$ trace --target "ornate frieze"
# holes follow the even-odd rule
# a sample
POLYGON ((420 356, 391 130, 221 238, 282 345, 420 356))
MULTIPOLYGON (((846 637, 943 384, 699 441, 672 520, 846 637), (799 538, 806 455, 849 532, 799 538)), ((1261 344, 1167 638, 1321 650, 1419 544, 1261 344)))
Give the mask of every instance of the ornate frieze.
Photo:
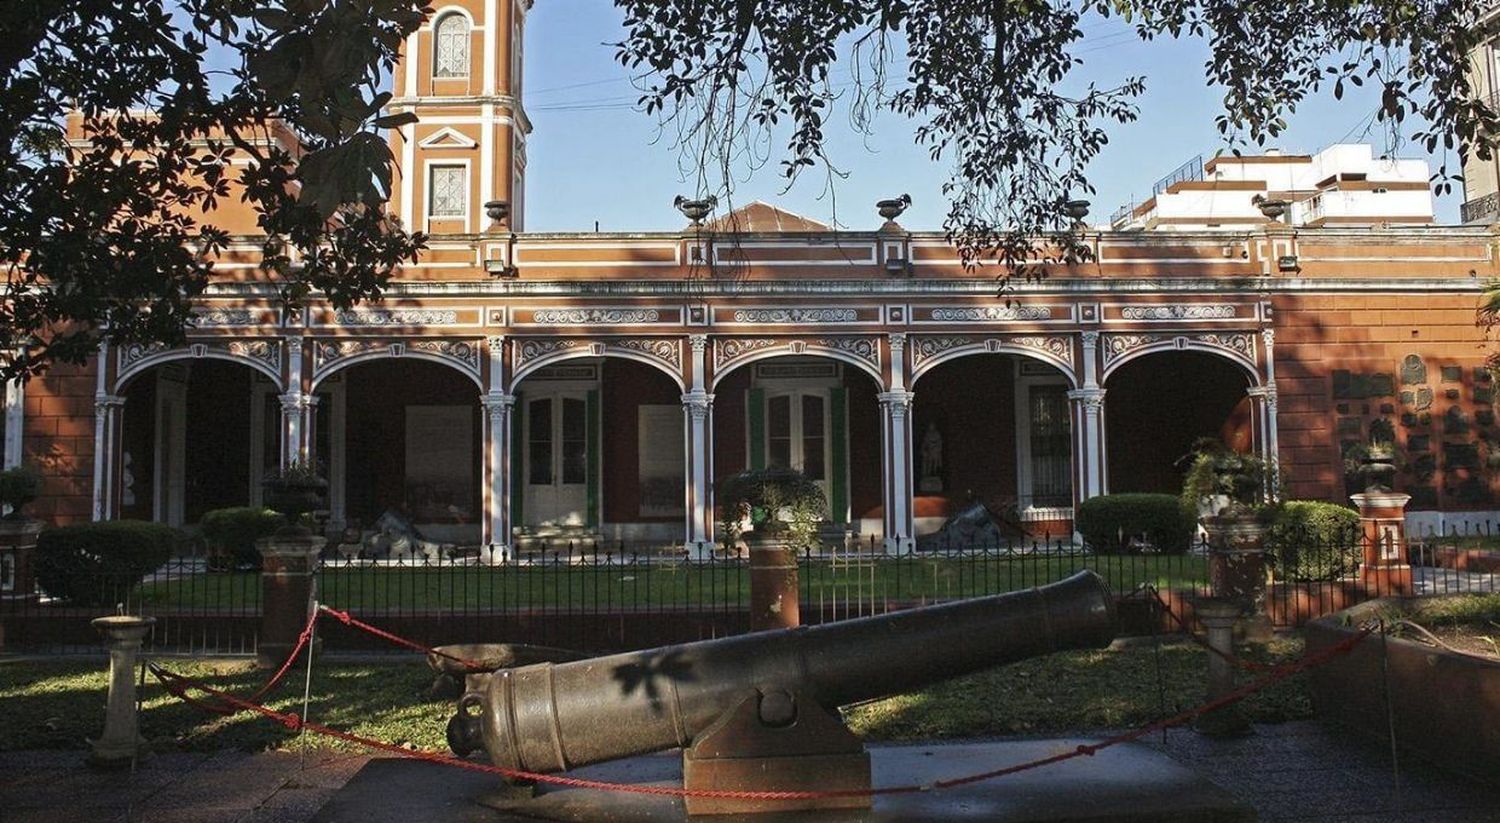
POLYGON ((659 310, 647 308, 614 308, 602 309, 580 308, 561 308, 559 309, 537 309, 532 314, 532 322, 539 325, 569 326, 574 325, 635 325, 661 322, 663 316, 659 310))
POLYGON ((1015 345, 1035 350, 1071 364, 1073 349, 1071 337, 1063 335, 1052 335, 1048 336, 1025 336, 1010 338, 1009 342, 1015 345))
POLYGON ((1053 315, 1051 306, 1027 306, 1013 305, 1004 306, 937 307, 928 310, 929 319, 936 322, 958 322, 962 323, 981 322, 1007 322, 1051 320, 1053 315))
POLYGON ((999 354, 1009 348, 1018 347, 1033 350, 1051 360, 1070 369, 1073 355, 1073 340, 1070 335, 1027 335, 1005 338, 965 336, 919 336, 911 346, 913 369, 917 368, 927 361, 956 349, 973 348, 999 354))
POLYGON ((1109 335, 1104 338, 1104 362, 1108 364, 1126 355, 1135 350, 1162 343, 1169 339, 1161 335, 1141 334, 1125 334, 1123 335, 1109 335))
POLYGON ((415 340, 408 344, 410 350, 427 354, 459 363, 475 374, 480 373, 481 349, 477 341, 440 339, 415 340))
POLYGON ((1104 339, 1104 361, 1107 366, 1141 349, 1170 344, 1179 349, 1206 348, 1217 348, 1234 354, 1251 364, 1256 362, 1256 334, 1248 332, 1226 332, 1187 335, 1137 334, 1108 335, 1104 339))
POLYGON ((1164 321, 1228 319, 1238 317, 1237 307, 1233 304, 1168 304, 1162 305, 1126 306, 1121 309, 1121 319, 1131 321, 1164 321))
POLYGON ((443 309, 349 309, 335 312, 333 316, 334 323, 339 326, 372 327, 449 326, 458 324, 458 311, 443 309))
POLYGON ((767 309, 735 309, 731 315, 734 323, 770 325, 777 324, 808 324, 851 323, 859 322, 859 312, 853 308, 771 308, 767 309))
POLYGON ((718 338, 713 341, 714 345, 714 364, 716 369, 741 358, 762 350, 784 345, 786 341, 764 338, 718 338))
POLYGON ((957 336, 944 336, 942 337, 919 337, 911 348, 913 366, 918 366, 927 360, 953 349, 974 344, 977 342, 974 338, 957 336))
POLYGON ((657 361, 668 367, 671 372, 678 373, 681 369, 681 345, 677 338, 631 338, 612 342, 609 347, 635 352, 657 361))
POLYGON ((1253 363, 1256 358, 1256 348, 1255 335, 1250 333, 1223 333, 1219 334, 1203 334, 1195 336, 1196 340, 1204 344, 1221 348, 1237 353, 1253 363))
POLYGON ((627 338, 605 342, 574 338, 555 338, 551 339, 526 339, 515 348, 515 370, 519 371, 527 364, 565 352, 584 349, 594 356, 607 356, 611 350, 632 353, 660 363, 672 374, 680 373, 682 365, 681 345, 678 338, 627 338))
POLYGON ((213 308, 193 311, 193 325, 202 328, 241 327, 259 325, 261 321, 261 312, 256 310, 241 308, 213 308))

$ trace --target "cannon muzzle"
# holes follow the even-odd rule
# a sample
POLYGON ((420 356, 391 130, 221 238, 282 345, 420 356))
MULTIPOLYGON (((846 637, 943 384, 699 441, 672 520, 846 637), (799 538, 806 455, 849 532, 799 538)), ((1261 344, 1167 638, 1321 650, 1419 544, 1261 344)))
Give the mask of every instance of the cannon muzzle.
POLYGON ((449 728, 450 745, 462 755, 483 745, 496 765, 533 772, 552 772, 690 744, 726 713, 749 698, 757 699, 760 722, 770 726, 796 721, 798 700, 815 702, 823 710, 908 691, 989 667, 1070 649, 1103 647, 1112 641, 1116 632, 1113 599, 1099 575, 1086 570, 1060 582, 1034 589, 815 626, 756 633, 559 664, 546 663, 495 672, 482 692, 466 693, 449 728))

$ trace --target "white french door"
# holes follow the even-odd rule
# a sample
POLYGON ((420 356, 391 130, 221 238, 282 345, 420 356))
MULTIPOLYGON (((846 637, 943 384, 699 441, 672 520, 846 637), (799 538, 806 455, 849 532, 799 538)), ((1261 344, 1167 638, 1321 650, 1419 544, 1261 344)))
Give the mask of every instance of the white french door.
POLYGON ((766 396, 766 449, 765 462, 768 467, 785 467, 800 471, 819 486, 827 499, 831 500, 830 476, 831 453, 829 432, 831 428, 828 392, 819 390, 793 390, 784 392, 768 392, 766 396))
POLYGON ((557 391, 538 393, 528 391, 524 397, 524 456, 526 525, 581 526, 586 524, 588 476, 588 436, 587 391, 557 391))

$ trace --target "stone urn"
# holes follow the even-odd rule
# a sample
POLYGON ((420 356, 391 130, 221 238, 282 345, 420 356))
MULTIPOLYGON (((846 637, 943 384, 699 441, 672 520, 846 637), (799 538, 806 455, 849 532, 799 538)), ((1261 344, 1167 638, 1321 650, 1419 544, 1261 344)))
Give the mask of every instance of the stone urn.
POLYGON ((290 535, 301 535, 311 533, 303 523, 304 516, 322 508, 329 483, 324 478, 310 477, 283 476, 268 477, 263 481, 264 497, 267 507, 286 516, 287 524, 278 533, 290 535))
POLYGON ((1391 492, 1393 479, 1398 470, 1394 445, 1386 443, 1377 443, 1369 446, 1365 456, 1361 459, 1358 471, 1365 483, 1366 492, 1379 494, 1391 492))

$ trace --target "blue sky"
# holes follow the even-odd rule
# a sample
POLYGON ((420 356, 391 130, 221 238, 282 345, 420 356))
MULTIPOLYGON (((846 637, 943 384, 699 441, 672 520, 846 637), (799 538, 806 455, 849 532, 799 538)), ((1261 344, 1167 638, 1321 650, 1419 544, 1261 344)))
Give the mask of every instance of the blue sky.
MULTIPOLYGON (((677 193, 690 193, 668 138, 659 136, 654 119, 632 108, 638 94, 606 43, 621 38, 620 13, 604 0, 543 0, 528 15, 525 103, 535 127, 528 146, 527 231, 592 231, 596 220, 603 231, 676 230, 685 222, 670 204, 677 193)), ((1091 167, 1090 176, 1097 189, 1090 220, 1102 221, 1132 196, 1149 196, 1153 183, 1196 155, 1210 156, 1224 145, 1214 125, 1220 95, 1202 79, 1207 49, 1200 41, 1142 43, 1121 22, 1093 20, 1082 24, 1086 36, 1077 53, 1086 61, 1076 76, 1110 86, 1129 75, 1143 75, 1148 83, 1138 122, 1110 128, 1111 143, 1091 167)), ((912 144, 912 122, 884 114, 869 137, 854 133, 843 116, 830 119, 830 153, 847 175, 828 193, 824 174, 808 174, 786 193, 774 162, 751 175, 746 168, 736 187, 735 204, 760 199, 825 222, 834 217, 851 229, 873 229, 880 223, 872 204, 880 199, 910 192, 915 202, 901 222, 911 230, 939 229, 947 208, 939 191, 948 167, 930 160, 925 149, 912 144)), ((1386 140, 1379 130, 1366 132, 1379 99, 1366 89, 1335 101, 1330 92, 1304 105, 1276 145, 1288 151, 1311 152, 1334 143, 1368 139, 1382 151, 1386 140)), ((1437 200, 1439 222, 1456 223, 1460 194, 1437 200)), ((1421 147, 1408 142, 1395 153, 1404 157, 1426 157, 1421 147)), ((1435 170, 1443 158, 1428 157, 1435 170)))

